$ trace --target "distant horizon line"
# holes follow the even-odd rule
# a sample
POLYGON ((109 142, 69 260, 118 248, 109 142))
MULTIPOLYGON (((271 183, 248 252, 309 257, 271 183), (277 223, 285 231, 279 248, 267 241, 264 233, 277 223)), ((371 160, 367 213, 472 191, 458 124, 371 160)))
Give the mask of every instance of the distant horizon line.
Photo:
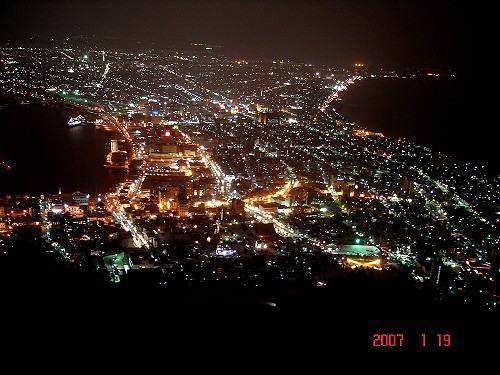
POLYGON ((32 48, 47 48, 54 47, 53 43, 69 43, 78 48, 90 48, 129 51, 130 52, 143 51, 174 51, 178 48, 184 49, 188 48, 199 49, 195 52, 215 52, 219 55, 229 58, 237 60, 260 62, 283 62, 303 64, 320 67, 327 67, 333 69, 355 68, 357 64, 362 63, 364 68, 369 69, 404 70, 415 70, 424 71, 429 70, 443 72, 456 72, 462 69, 450 66, 445 67, 441 66, 425 66, 418 64, 393 66, 389 64, 385 65, 365 63, 363 58, 354 59, 350 62, 335 63, 322 61, 306 61, 302 58, 267 56, 236 56, 235 53, 231 53, 229 48, 223 44, 206 41, 196 40, 187 41, 175 40, 149 41, 142 39, 124 39, 117 35, 98 36, 94 34, 83 34, 61 37, 42 36, 37 33, 28 33, 21 36, 14 36, 11 38, 4 36, 0 38, 0 48, 16 48, 8 44, 14 43, 17 47, 32 48), (121 44, 116 46, 106 45, 106 41, 117 42, 121 44), (25 47, 21 44, 33 44, 25 47))

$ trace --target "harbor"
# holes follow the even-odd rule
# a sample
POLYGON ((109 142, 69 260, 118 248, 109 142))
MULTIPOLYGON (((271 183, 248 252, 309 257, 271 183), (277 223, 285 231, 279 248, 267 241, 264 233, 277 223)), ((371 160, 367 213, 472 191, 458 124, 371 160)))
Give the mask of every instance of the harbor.
POLYGON ((86 112, 60 106, 54 107, 40 104, 19 105, 9 100, 6 105, 3 101, 0 113, 0 120, 2 124, 2 134, 0 144, 2 163, 0 167, 0 192, 4 195, 30 195, 37 196, 42 193, 49 194, 57 192, 60 186, 63 192, 80 190, 93 194, 98 194, 112 189, 121 181, 127 178, 129 171, 125 169, 108 169, 103 167, 106 160, 106 152, 110 139, 120 137, 117 127, 106 124, 99 130, 99 126, 79 126, 67 127, 68 120, 81 114, 87 119, 86 112))

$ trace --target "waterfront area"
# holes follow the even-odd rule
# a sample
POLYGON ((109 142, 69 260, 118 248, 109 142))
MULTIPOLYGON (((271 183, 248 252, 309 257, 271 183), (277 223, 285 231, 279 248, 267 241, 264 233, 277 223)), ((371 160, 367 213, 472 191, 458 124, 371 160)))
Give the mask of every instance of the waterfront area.
POLYGON ((498 176, 492 176, 480 165, 459 161, 412 142, 391 138, 347 120, 339 110, 339 95, 350 86, 374 76, 425 77, 439 72, 350 68, 336 69, 289 62, 234 61, 202 50, 195 53, 146 51, 141 53, 82 50, 66 45, 47 49, 2 48, 2 94, 41 109, 55 101, 88 106, 88 112, 100 116, 102 129, 66 126, 68 119, 76 117, 73 110, 57 122, 63 132, 84 132, 98 140, 90 146, 98 151, 91 167, 113 177, 107 186, 96 184, 93 192, 78 188, 58 190, 59 184, 53 180, 49 190, 5 194, 0 203, 0 244, 4 250, 3 271, 19 289, 48 286, 75 300, 81 292, 99 298, 103 290, 123 297, 154 296, 167 306, 214 307, 255 307, 285 311, 308 308, 351 312, 368 307, 373 316, 384 321, 390 312, 398 322, 416 314, 420 323, 438 311, 454 322, 453 309, 469 309, 489 314, 500 309, 499 290, 498 176), (116 166, 127 161, 126 171, 105 169, 106 154, 116 166), (38 260, 35 267, 28 255, 38 260), (17 275, 22 269, 24 282, 17 275))

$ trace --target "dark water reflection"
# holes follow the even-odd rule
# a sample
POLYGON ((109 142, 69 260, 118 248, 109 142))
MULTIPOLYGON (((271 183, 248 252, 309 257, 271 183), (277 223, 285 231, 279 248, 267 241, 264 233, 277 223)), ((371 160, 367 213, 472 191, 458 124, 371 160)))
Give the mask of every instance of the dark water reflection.
POLYGON ((128 172, 104 169, 105 146, 109 136, 107 132, 90 127, 79 127, 67 128, 67 120, 76 114, 70 110, 49 108, 38 105, 11 104, 2 104, 0 112, 0 155, 12 168, 12 172, 0 172, 0 194, 24 194, 33 195, 58 193, 59 189, 63 192, 79 191, 93 195, 107 192, 119 182, 129 177, 128 172))

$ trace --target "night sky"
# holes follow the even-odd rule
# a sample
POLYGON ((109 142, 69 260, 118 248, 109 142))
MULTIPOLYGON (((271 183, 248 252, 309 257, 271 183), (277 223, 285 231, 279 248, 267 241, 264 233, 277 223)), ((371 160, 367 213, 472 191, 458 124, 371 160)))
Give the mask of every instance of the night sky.
POLYGON ((0 42, 13 44, 21 38, 61 38, 92 34, 103 42, 127 45, 161 48, 184 43, 204 43, 222 47, 226 55, 247 59, 280 59, 334 66, 351 66, 358 61, 374 67, 413 67, 455 69, 469 69, 477 66, 490 55, 489 46, 478 45, 478 40, 486 38, 490 24, 483 19, 494 12, 476 2, 471 7, 464 1, 394 0, 289 0, 100 0, 50 0, 46 1, 26 0, 3 1, 0 16, 0 42))

